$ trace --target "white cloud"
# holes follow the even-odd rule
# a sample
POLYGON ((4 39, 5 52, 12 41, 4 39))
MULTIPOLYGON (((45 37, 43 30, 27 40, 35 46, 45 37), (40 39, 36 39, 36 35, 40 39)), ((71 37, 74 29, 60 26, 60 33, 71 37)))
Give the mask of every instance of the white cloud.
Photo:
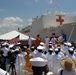
POLYGON ((32 19, 32 18, 27 20, 30 22, 34 21, 32 19))
POLYGON ((54 3, 53 2, 53 0, 45 0, 50 4, 54 3))
POLYGON ((3 27, 13 27, 22 26, 22 24, 21 24, 23 21, 24 20, 18 17, 5 17, 2 21, 2 23, 0 23, 0 28, 3 27))
POLYGON ((49 2, 51 5, 53 1, 51 0, 49 0, 49 2))
POLYGON ((12 26, 10 27, 15 26, 19 26, 21 25, 17 23, 7 22, 2 22, 4 23, 0 24, 0 26, 5 27, 9 27, 12 26))
POLYGON ((5 17, 3 21, 6 22, 23 22, 23 20, 21 18, 17 17, 6 17, 6 19, 5 17))

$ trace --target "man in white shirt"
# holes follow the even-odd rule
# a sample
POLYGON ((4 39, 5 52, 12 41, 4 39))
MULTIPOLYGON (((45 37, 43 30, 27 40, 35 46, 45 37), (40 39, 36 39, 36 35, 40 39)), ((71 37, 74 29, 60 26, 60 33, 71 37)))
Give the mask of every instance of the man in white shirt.
POLYGON ((28 42, 29 48, 31 48, 32 44, 32 40, 30 36, 29 35, 28 42))
POLYGON ((48 45, 50 40, 48 36, 46 36, 45 39, 45 43, 46 49, 48 49, 48 45))
POLYGON ((52 33, 52 36, 51 41, 53 46, 55 47, 55 45, 57 41, 57 39, 55 33, 52 33))

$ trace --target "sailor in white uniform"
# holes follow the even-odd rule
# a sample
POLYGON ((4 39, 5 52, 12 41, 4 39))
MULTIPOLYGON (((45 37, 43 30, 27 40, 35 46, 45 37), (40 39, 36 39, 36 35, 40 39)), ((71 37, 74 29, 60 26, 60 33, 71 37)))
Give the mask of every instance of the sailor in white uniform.
POLYGON ((9 75, 9 73, 8 72, 3 70, 3 69, 0 68, 0 75, 9 75))
POLYGON ((9 50, 10 52, 14 52, 16 48, 15 44, 9 44, 9 50))
POLYGON ((74 51, 74 55, 76 58, 76 48, 74 51))
POLYGON ((53 47, 51 40, 49 43, 49 48, 47 49, 53 49, 53 51, 52 56, 54 53, 54 45, 53 47))
POLYGON ((74 54, 74 49, 73 48, 69 48, 68 52, 70 53, 66 56, 70 58, 71 58, 76 61, 76 58, 74 54))
POLYGON ((60 54, 63 59, 65 56, 61 47, 57 47, 59 51, 59 56, 60 54))
POLYGON ((65 42, 64 41, 64 45, 62 49, 62 50, 66 57, 67 54, 69 54, 68 51, 69 48, 67 43, 65 42))
POLYGON ((5 43, 3 48, 2 49, 4 53, 3 52, 4 57, 5 55, 6 57, 9 50, 9 44, 7 43, 5 43))
POLYGON ((72 47, 72 44, 69 42, 67 42, 68 47, 72 47))
POLYGON ((40 46, 37 47, 38 52, 36 53, 35 57, 41 57, 45 59, 46 59, 46 57, 44 53, 43 52, 44 47, 40 46))
POLYGON ((27 46, 23 46, 23 48, 22 52, 23 56, 27 55, 26 49, 27 51, 27 46))
MULTIPOLYGON (((45 59, 46 59, 46 55, 43 53, 44 47, 42 46, 38 46, 37 49, 38 51, 36 55, 35 56, 35 57, 39 57, 45 59)), ((44 67, 44 70, 45 74, 46 74, 48 70, 47 65, 44 67)))
POLYGON ((51 48, 49 48, 47 55, 46 53, 46 58, 48 62, 47 61, 47 65, 49 69, 49 71, 52 71, 53 65, 53 57, 52 52, 53 54, 53 49, 51 48))
POLYGON ((54 48, 54 46, 53 46, 51 41, 50 40, 48 47, 49 48, 55 49, 54 48))
POLYGON ((18 75, 21 73, 24 68, 25 63, 24 56, 22 53, 22 49, 20 48, 19 50, 19 54, 17 56, 15 65, 16 69, 18 75))
POLYGON ((43 73, 46 63, 47 65, 47 60, 44 59, 40 57, 38 57, 30 59, 31 64, 32 63, 33 75, 43 75, 43 73))
POLYGON ((47 50, 44 42, 40 42, 40 43, 39 47, 40 45, 43 49, 43 53, 46 54, 47 52, 47 50))
POLYGON ((60 61, 62 57, 59 53, 59 51, 57 47, 55 50, 55 54, 53 56, 53 71, 54 75, 57 75, 57 71, 61 66, 60 65, 60 61))
POLYGON ((31 53, 35 58, 36 51, 34 46, 33 46, 29 49, 31 49, 30 55, 31 53))

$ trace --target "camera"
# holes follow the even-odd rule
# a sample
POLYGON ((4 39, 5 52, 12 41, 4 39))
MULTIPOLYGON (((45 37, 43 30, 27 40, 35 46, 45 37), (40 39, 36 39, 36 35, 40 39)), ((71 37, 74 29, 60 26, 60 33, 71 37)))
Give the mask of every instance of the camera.
POLYGON ((13 63, 14 64, 15 63, 18 52, 18 51, 13 52, 9 51, 8 53, 8 57, 10 64, 13 63))
POLYGON ((10 66, 9 67, 8 71, 9 73, 11 69, 12 70, 11 73, 11 75, 16 75, 16 72, 15 65, 17 54, 20 52, 16 51, 12 51, 14 52, 10 51, 6 54, 8 54, 7 59, 9 59, 10 66))

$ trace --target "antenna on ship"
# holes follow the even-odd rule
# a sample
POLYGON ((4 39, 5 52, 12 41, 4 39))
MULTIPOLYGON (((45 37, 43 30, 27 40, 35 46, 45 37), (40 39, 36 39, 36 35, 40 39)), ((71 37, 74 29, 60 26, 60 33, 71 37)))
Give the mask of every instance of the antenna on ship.
POLYGON ((56 4, 54 5, 55 13, 57 13, 58 5, 59 4, 56 4))

